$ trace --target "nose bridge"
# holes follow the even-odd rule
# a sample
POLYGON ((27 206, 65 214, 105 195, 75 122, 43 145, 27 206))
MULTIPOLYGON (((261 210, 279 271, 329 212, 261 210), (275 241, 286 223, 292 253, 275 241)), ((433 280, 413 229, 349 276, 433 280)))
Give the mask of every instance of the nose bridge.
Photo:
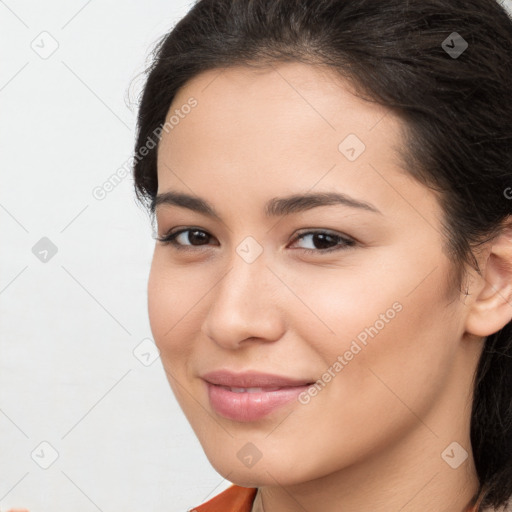
POLYGON ((271 273, 267 267, 268 259, 263 247, 253 236, 246 236, 238 245, 234 247, 229 259, 228 268, 228 272, 225 277, 219 284, 219 292, 218 301, 222 300, 235 301, 237 306, 248 305, 252 309, 261 307, 261 303, 265 301, 265 297, 261 295, 270 284, 268 281, 271 273))
POLYGON ((212 291, 210 306, 203 327, 203 331, 218 343, 231 347, 235 347, 240 342, 248 338, 261 338, 276 339, 280 336, 283 322, 275 303, 276 297, 274 288, 276 283, 271 282, 276 279, 267 267, 267 260, 264 256, 263 247, 253 239, 244 239, 235 249, 229 261, 226 271, 212 291))

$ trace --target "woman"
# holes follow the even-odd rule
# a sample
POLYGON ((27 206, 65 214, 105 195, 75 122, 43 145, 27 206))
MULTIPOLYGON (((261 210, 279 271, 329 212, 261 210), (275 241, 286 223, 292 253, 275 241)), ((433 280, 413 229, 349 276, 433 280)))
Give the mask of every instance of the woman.
POLYGON ((452 512, 503 510, 512 493, 512 201, 512 23, 505 10, 493 0, 200 0, 158 45, 140 104, 134 169, 136 192, 157 221, 158 234, 148 283, 148 307, 152 331, 172 389, 213 467, 234 485, 194 510, 273 512, 295 511, 452 512))

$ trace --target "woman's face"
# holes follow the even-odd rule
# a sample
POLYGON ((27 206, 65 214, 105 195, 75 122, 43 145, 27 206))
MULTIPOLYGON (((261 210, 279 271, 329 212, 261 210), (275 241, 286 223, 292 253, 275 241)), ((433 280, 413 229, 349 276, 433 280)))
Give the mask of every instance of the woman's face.
POLYGON ((187 83, 176 96, 167 116, 171 128, 164 132, 158 151, 158 194, 187 194, 208 204, 211 212, 173 203, 170 196, 160 198, 156 210, 158 236, 190 228, 174 238, 177 245, 156 243, 148 286, 150 323, 171 388, 214 468, 239 485, 290 484, 311 480, 396 451, 409 439, 415 439, 437 459, 452 440, 453 415, 464 412, 471 387, 470 362, 476 365, 477 349, 468 347, 464 326, 466 310, 456 290, 448 288, 450 269, 441 234, 441 210, 432 191, 410 178, 401 166, 396 149, 401 146, 400 121, 380 105, 366 102, 351 94, 340 79, 317 67, 291 62, 258 70, 239 67, 205 72, 187 83), (292 399, 267 409, 270 392, 249 394, 216 389, 219 402, 209 400, 209 386, 202 377, 215 370, 228 370, 236 374, 251 371, 275 374, 318 385, 287 391, 292 399), (342 194, 347 200, 324 203, 299 197, 314 194, 342 194))

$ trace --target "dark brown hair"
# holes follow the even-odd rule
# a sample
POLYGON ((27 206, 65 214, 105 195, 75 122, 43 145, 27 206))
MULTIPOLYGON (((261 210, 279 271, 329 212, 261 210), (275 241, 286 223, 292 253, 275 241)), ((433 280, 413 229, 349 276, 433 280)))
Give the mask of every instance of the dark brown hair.
MULTIPOLYGON (((178 90, 195 76, 206 70, 241 65, 268 65, 274 62, 295 61, 327 66, 354 85, 360 96, 388 107, 405 121, 403 159, 406 168, 415 179, 437 192, 444 215, 443 226, 447 250, 454 264, 454 281, 460 289, 467 263, 480 272, 473 250, 497 235, 512 211, 512 203, 506 191, 512 186, 512 21, 502 6, 494 0, 200 0, 156 46, 140 104, 134 166, 136 197, 151 210, 157 190, 157 145, 142 158, 140 151, 164 124, 170 105, 178 90)), ((481 506, 501 507, 512 495, 512 326, 509 322, 504 328, 487 338, 474 380, 474 396, 471 423, 471 442, 480 485, 481 506)))

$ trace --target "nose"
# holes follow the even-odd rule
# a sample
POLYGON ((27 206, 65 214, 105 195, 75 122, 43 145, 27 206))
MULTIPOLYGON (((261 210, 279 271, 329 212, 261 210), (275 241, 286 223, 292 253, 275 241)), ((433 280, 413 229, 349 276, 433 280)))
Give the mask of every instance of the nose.
POLYGON ((286 287, 282 283, 267 266, 265 258, 261 255, 256 261, 248 263, 236 253, 230 260, 230 264, 218 283, 208 295, 210 299, 210 307, 203 323, 201 331, 216 343, 224 348, 233 350, 239 348, 242 343, 248 340, 276 341, 282 337, 285 329, 285 320, 282 305, 285 300, 286 287))

